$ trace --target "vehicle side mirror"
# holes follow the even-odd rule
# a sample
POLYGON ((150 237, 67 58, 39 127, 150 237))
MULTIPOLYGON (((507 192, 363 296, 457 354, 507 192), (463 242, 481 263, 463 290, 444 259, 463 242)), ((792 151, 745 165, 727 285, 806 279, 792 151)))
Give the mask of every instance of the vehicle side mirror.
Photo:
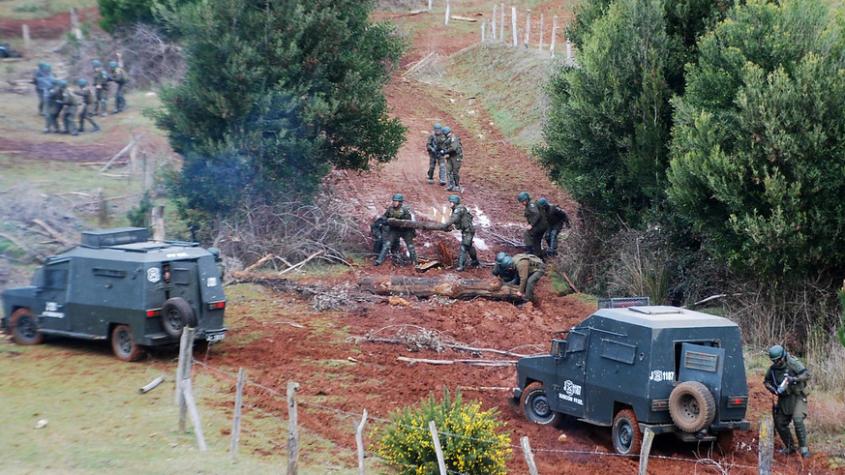
POLYGON ((554 339, 553 341, 552 339, 551 355, 555 357, 560 358, 565 357, 566 354, 567 342, 566 340, 560 340, 554 339))

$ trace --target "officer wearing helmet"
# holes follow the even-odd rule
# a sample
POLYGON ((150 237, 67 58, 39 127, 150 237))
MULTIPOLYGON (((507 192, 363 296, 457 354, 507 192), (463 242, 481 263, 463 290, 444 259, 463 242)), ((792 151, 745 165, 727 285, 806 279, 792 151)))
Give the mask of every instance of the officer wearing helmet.
POLYGON ((79 115, 79 123, 78 127, 80 132, 84 132, 85 122, 88 121, 93 128, 93 132, 99 131, 100 128, 93 118, 93 108, 96 101, 96 96, 94 92, 89 86, 87 80, 82 78, 77 81, 78 89, 74 93, 81 97, 81 107, 79 115))
POLYGON ((61 115, 64 129, 64 133, 70 134, 74 136, 78 136, 77 125, 77 118, 78 108, 80 101, 75 93, 68 86, 67 81, 63 80, 60 83, 62 94, 61 98, 62 108, 61 115))
POLYGON ((536 203, 532 202, 530 195, 524 191, 517 195, 517 201, 524 206, 524 216, 530 227, 524 234, 524 241, 526 249, 542 259, 544 256, 542 245, 543 238, 548 228, 548 222, 546 217, 540 210, 536 203))
POLYGON ((544 237, 548 247, 547 254, 553 256, 557 254, 558 236, 564 226, 569 227, 570 223, 568 216, 564 210, 558 206, 550 203, 545 197, 541 197, 537 202, 538 209, 545 216, 548 223, 548 229, 544 237))
POLYGON ((128 81, 128 77, 120 61, 121 54, 117 52, 118 61, 109 61, 109 67, 110 71, 108 77, 108 81, 115 82, 117 86, 115 94, 115 108, 114 113, 118 113, 124 110, 126 106, 126 103, 124 95, 124 89, 128 81))
POLYGON ((92 62, 93 72, 94 70, 93 83, 96 97, 96 101, 93 114, 103 116, 107 115, 107 105, 109 88, 108 83, 108 73, 103 69, 101 61, 94 59, 92 62))
POLYGON ((463 158, 463 154, 460 139, 449 127, 442 127, 443 139, 440 148, 440 154, 445 158, 446 164, 446 173, 448 181, 447 191, 461 191, 460 182, 460 171, 463 158))
POLYGON ((47 99, 47 95, 52 83, 53 78, 51 72, 51 68, 49 64, 42 62, 40 62, 33 77, 32 83, 34 84, 38 98, 38 111, 39 115, 46 116, 46 111, 45 102, 47 99))
MULTIPOLYGON (((416 234, 414 229, 410 228, 400 228, 389 226, 379 254, 374 264, 377 266, 383 263, 388 252, 393 248, 397 248, 399 243, 400 237, 404 242, 413 265, 417 265, 417 257, 413 240, 416 234)), ((404 195, 397 193, 392 196, 392 202, 383 215, 384 219, 394 219, 414 221, 414 217, 409 208, 404 205, 404 195)))
POLYGON ((429 157, 429 168, 427 174, 427 179, 428 183, 433 183, 434 172, 436 165, 439 169, 439 182, 442 187, 446 184, 446 168, 444 159, 438 152, 438 144, 442 141, 443 131, 442 133, 443 126, 439 123, 435 123, 433 127, 433 131, 428 138, 426 147, 429 157))
POLYGON ((453 194, 448 197, 452 210, 450 218, 444 226, 447 231, 453 227, 461 232, 461 243, 458 266, 455 270, 460 271, 465 270, 467 256, 471 259, 470 265, 477 268, 480 264, 473 243, 474 234, 473 217, 469 210, 462 204, 459 196, 453 194))
POLYGON ((795 453, 796 449, 789 426, 791 421, 794 425, 801 457, 806 457, 810 455, 807 440, 807 433, 804 421, 808 413, 807 395, 810 394, 806 384, 810 378, 810 373, 798 359, 787 352, 782 345, 773 345, 768 352, 772 364, 764 377, 764 386, 773 394, 777 396, 777 402, 773 407, 773 417, 776 430, 785 445, 781 452, 785 454, 795 453))
POLYGON ((47 93, 47 97, 45 106, 46 110, 45 120, 46 122, 44 133, 57 133, 60 131, 58 122, 58 118, 63 106, 63 92, 62 83, 66 85, 66 81, 56 79, 52 79, 50 88, 47 93))
POLYGON ((545 270, 545 266, 542 260, 535 255, 523 253, 517 254, 512 257, 503 252, 497 253, 496 264, 493 274, 499 277, 504 284, 511 285, 519 285, 518 296, 528 300, 534 300, 534 291, 537 283, 544 274, 545 270))

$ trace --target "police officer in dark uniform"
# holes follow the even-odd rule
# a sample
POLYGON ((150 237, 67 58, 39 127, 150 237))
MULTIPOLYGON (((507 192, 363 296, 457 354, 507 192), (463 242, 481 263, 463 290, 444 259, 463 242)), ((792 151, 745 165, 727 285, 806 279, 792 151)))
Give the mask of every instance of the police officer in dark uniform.
MULTIPOLYGON (((389 226, 386 236, 383 242, 381 250, 374 264, 377 266, 383 263, 388 251, 394 248, 398 247, 399 239, 403 240, 407 248, 411 260, 414 265, 417 265, 417 257, 413 240, 416 234, 414 229, 410 228, 400 228, 389 226)), ((404 196, 398 193, 393 195, 392 202, 383 215, 384 219, 415 220, 409 208, 403 205, 404 196)))
POLYGON ((455 270, 460 271, 465 270, 467 256, 471 259, 470 266, 477 267, 480 265, 473 242, 475 232, 473 224, 473 217, 469 210, 462 204, 459 196, 453 194, 447 198, 452 207, 452 213, 445 226, 446 231, 453 227, 461 232, 462 238, 458 266, 455 270))
POLYGON ((810 455, 807 439, 807 433, 804 421, 808 413, 807 395, 809 394, 807 383, 810 378, 810 373, 802 363, 795 357, 787 353, 784 347, 780 345, 774 345, 768 351, 772 364, 765 376, 764 385, 771 393, 777 396, 777 402, 773 408, 773 417, 776 430, 785 446, 781 451, 784 455, 796 452, 789 426, 791 421, 794 425, 801 456, 806 458, 810 455))

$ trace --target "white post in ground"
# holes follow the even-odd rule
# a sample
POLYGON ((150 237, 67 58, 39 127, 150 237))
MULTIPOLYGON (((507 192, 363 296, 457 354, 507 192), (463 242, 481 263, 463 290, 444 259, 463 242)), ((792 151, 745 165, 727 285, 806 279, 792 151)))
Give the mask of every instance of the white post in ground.
POLYGON ((641 448, 639 463, 638 475, 647 475, 648 461, 652 444, 654 437, 654 432, 650 428, 646 428, 643 435, 643 440, 641 448))
POLYGON ((500 8, 499 15, 500 13, 499 34, 498 36, 500 41, 505 42, 504 32, 505 14, 505 4, 500 2, 500 8))
POLYGON ((758 471, 759 475, 771 475, 772 469, 774 447, 773 420, 771 416, 767 415, 760 420, 759 428, 758 461, 758 471))
POLYGON ((553 21, 552 34, 550 44, 551 42, 550 48, 551 56, 554 56, 555 52, 555 50, 557 31, 558 25, 557 16, 553 16, 553 21))
POLYGON ((513 47, 518 47, 518 41, 517 18, 517 11, 515 6, 511 6, 511 13, 512 35, 512 43, 513 47))
POLYGON ((497 6, 495 3, 493 6, 491 24, 492 27, 491 32, 491 41, 496 41, 497 37, 497 6))
POLYGON ((298 469, 299 441, 297 405, 295 395, 300 385, 295 382, 288 382, 287 389, 287 398, 289 421, 288 450, 288 460, 287 475, 297 475, 298 469))
POLYGON ((481 40, 482 46, 485 42, 485 36, 487 24, 486 25, 486 20, 481 22, 481 40))
POLYGON ((432 9, 432 4, 433 0, 428 0, 428 11, 431 11, 432 9))
POLYGON ((531 18, 531 11, 532 10, 528 9, 526 15, 526 20, 524 38, 524 47, 527 49, 530 41, 531 18))
POLYGON ((183 398, 188 409, 191 419, 198 445, 200 451, 204 452, 207 451, 207 447, 202 429, 200 417, 192 391, 192 384, 190 379, 186 379, 182 383, 183 398))
POLYGON ((179 405, 181 401, 181 390, 180 385, 183 378, 183 372, 186 365, 186 361, 191 353, 192 343, 191 335, 189 331, 188 327, 184 327, 180 340, 179 356, 175 381, 174 402, 175 404, 179 405))
POLYGON ((530 475, 539 475, 537 467, 534 458, 533 453, 531 449, 529 440, 527 436, 523 436, 521 439, 521 444, 526 462, 528 466, 529 472, 530 475))
POLYGON ((544 16, 541 12, 539 23, 539 41, 538 50, 542 51, 543 49, 544 37, 544 16))
POLYGON ((31 43, 30 30, 28 24, 22 24, 21 27, 22 31, 22 35, 24 46, 24 51, 28 53, 31 48, 31 43))
POLYGON ((231 433, 230 454, 233 460, 237 458, 237 454, 240 436, 242 404, 243 391, 246 379, 245 370, 242 368, 239 368, 236 389, 235 403, 232 429, 231 433))
POLYGON ((360 423, 356 426, 356 440, 358 459, 358 467, 359 475, 365 475, 365 464, 364 466, 365 453, 363 439, 363 431, 368 417, 368 413, 366 409, 365 409, 360 423))
POLYGON ((182 433, 186 431, 186 416, 189 409, 185 396, 184 386, 190 383, 192 376, 192 363, 193 359, 192 352, 193 343, 196 329, 189 327, 184 327, 182 337, 180 341, 180 364, 181 370, 178 374, 179 378, 177 385, 179 392, 178 396, 179 414, 179 429, 182 433))
POLYGON ((451 6, 451 4, 450 6, 451 0, 446 0, 445 17, 444 21, 444 25, 448 26, 449 23, 451 6))
POLYGON ((81 30, 80 25, 78 14, 75 8, 71 8, 69 14, 70 15, 71 29, 73 34, 76 39, 81 41, 83 38, 81 30))
POLYGON ((435 449, 438 466, 439 471, 440 475, 448 475, 447 469, 445 464, 445 460, 443 454, 439 439, 439 436, 434 422, 433 420, 429 422, 429 427, 435 449))
POLYGON ((566 64, 571 66, 574 62, 573 51, 573 46, 571 42, 567 39, 565 43, 566 53, 566 64))

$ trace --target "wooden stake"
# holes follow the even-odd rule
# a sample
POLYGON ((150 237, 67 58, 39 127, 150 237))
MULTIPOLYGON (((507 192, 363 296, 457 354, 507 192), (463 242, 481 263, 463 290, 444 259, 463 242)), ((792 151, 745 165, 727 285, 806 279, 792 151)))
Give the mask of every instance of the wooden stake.
POLYGON ((518 40, 517 19, 517 11, 515 6, 511 6, 511 15, 512 37, 512 46, 517 48, 518 44, 518 40))
POLYGON ((200 451, 203 452, 207 451, 207 447, 202 429, 200 417, 192 391, 191 379, 187 379, 182 382, 183 397, 189 412, 196 437, 198 446, 200 451))
POLYGON ((132 146, 129 151, 130 171, 130 176, 136 175, 138 171, 137 154, 137 148, 138 150, 137 142, 134 142, 132 146))
POLYGON ((492 18, 491 23, 492 27, 491 36, 491 41, 496 41, 497 37, 497 6, 498 5, 494 4, 492 14, 492 18))
MULTIPOLYGON (((192 376, 192 348, 196 330, 195 328, 185 327, 183 330, 183 335, 185 351, 184 358, 181 362, 181 378, 178 384, 180 389, 179 398, 179 429, 182 433, 186 431, 186 412, 189 410, 185 396, 184 388, 186 384, 190 384, 192 376)), ((180 340, 180 356, 182 356, 182 345, 180 340)))
POLYGON ((363 431, 368 417, 368 413, 366 409, 365 409, 360 423, 356 426, 356 440, 358 459, 358 469, 359 475, 365 475, 365 468, 364 461, 365 455, 363 439, 363 431))
POLYGON ((432 9, 433 4, 432 6, 432 4, 433 0, 428 0, 428 11, 431 11, 432 9))
POLYGON ((566 59, 566 64, 571 66, 574 62, 573 51, 573 46, 571 42, 567 39, 565 43, 566 59))
POLYGON ((22 30, 22 35, 24 46, 24 51, 28 54, 31 48, 31 43, 30 30, 28 24, 22 24, 21 28, 22 30))
POLYGON ((528 466, 529 472, 530 475, 539 475, 537 467, 534 458, 533 453, 531 449, 529 440, 527 436, 523 436, 521 439, 521 444, 526 462, 528 466))
POLYGON ((153 241, 163 242, 165 239, 165 232, 164 209, 164 205, 153 206, 152 213, 153 241))
POLYGON ((239 367, 236 389, 233 423, 231 432, 230 455, 234 461, 237 457, 238 448, 240 436, 241 422, 242 402, 243 390, 246 380, 245 370, 239 367))
POLYGON ((438 465, 440 475, 447 475, 447 471, 443 454, 439 439, 438 433, 434 422, 433 420, 429 422, 429 427, 433 442, 436 454, 438 465))
POLYGON ((555 52, 556 38, 557 34, 558 24, 557 16, 553 16, 553 23, 551 41, 550 40, 551 45, 550 48, 551 56, 554 56, 555 52))
POLYGON ((772 471, 772 464, 774 448, 773 421, 771 415, 764 415, 760 422, 759 431, 759 448, 758 459, 759 475, 771 475, 772 471))
POLYGON ((70 8, 70 17, 71 29, 73 34, 77 40, 82 40, 83 38, 81 30, 78 16, 77 12, 75 8, 70 8))
POLYGON ((444 21, 444 25, 448 26, 451 12, 451 0, 446 0, 445 17, 444 21))
POLYGON ((524 38, 524 47, 528 47, 530 39, 531 19, 531 13, 530 9, 528 9, 526 15, 526 20, 524 38))
POLYGON ((500 16, 499 31, 499 41, 505 42, 504 34, 505 12, 505 4, 500 2, 500 8, 499 12, 500 16))
POLYGON ((288 458, 287 475, 297 475, 298 469, 299 441, 297 406, 295 396, 300 384, 293 382, 288 382, 287 387, 287 398, 289 421, 288 450, 288 458))
POLYGON ((640 457, 639 462, 639 468, 638 475, 646 475, 648 466, 648 460, 650 453, 651 448, 654 437, 654 432, 650 428, 646 428, 643 435, 643 441, 641 447, 640 457))
POLYGON ((542 52, 544 40, 544 16, 541 12, 539 24, 539 42, 538 49, 542 52))
POLYGON ((487 26, 486 24, 486 20, 481 22, 481 43, 484 44, 485 42, 485 31, 487 26))
POLYGON ((183 373, 185 369, 185 361, 190 353, 192 345, 191 335, 188 327, 184 327, 180 340, 179 358, 178 361, 175 381, 174 402, 175 404, 179 405, 181 401, 181 384, 183 377, 183 373))

